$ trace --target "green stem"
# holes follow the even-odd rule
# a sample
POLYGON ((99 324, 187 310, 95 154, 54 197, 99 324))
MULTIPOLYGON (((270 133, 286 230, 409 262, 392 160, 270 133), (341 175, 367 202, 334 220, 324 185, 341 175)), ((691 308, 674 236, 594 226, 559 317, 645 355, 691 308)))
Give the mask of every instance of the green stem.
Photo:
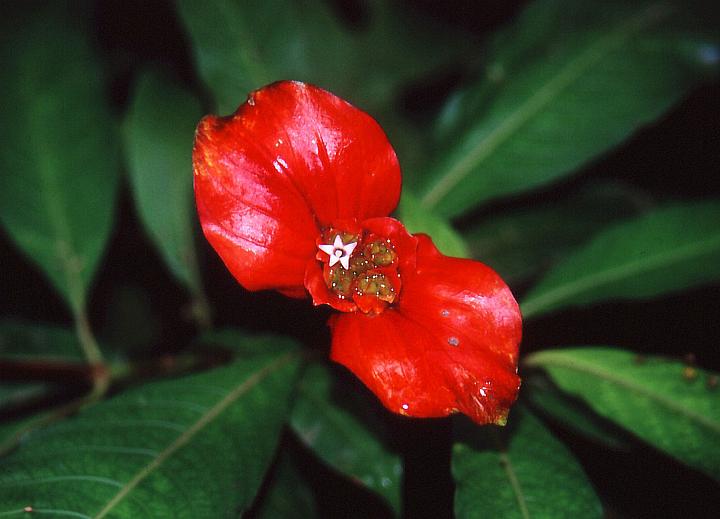
POLYGON ((92 370, 93 389, 87 398, 87 403, 93 403, 103 397, 110 385, 111 379, 111 374, 105 363, 102 353, 91 329, 84 305, 76 305, 76 309, 74 313, 75 327, 76 333, 87 363, 91 366, 92 370))
POLYGON ((75 328, 77 336, 84 354, 85 358, 90 365, 100 365, 104 363, 104 359, 97 342, 91 330, 86 311, 82 307, 74 312, 75 328))

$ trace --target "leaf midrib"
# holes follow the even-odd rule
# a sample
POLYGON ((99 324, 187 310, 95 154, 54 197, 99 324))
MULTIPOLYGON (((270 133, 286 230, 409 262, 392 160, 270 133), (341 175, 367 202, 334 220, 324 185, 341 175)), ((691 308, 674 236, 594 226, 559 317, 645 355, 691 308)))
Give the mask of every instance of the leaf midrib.
POLYGON ((666 398, 640 385, 600 368, 596 365, 578 359, 564 357, 558 354, 544 352, 528 358, 525 362, 525 366, 537 366, 545 368, 554 366, 594 376, 603 381, 612 383, 619 387, 635 393, 650 400, 672 412, 697 423, 709 429, 716 434, 720 434, 720 422, 716 422, 689 410, 685 407, 666 398))
POLYGON ((517 502, 520 513, 524 519, 530 519, 530 517, 525 498, 519 481, 512 465, 511 459, 507 453, 501 452, 499 455, 503 469, 509 481, 517 502))
POLYGON ((522 315, 527 318, 542 312, 557 302, 587 290, 616 282, 625 278, 658 269, 665 268, 675 263, 704 255, 720 247, 720 237, 711 237, 710 239, 697 241, 668 251, 662 251, 652 256, 638 258, 632 261, 592 273, 567 284, 561 285, 536 297, 525 300, 521 305, 522 315))
POLYGON ((231 391, 221 400, 206 412, 189 428, 179 436, 150 462, 146 465, 111 498, 100 512, 94 516, 94 519, 102 519, 135 488, 146 478, 157 469, 177 451, 192 440, 201 430, 209 424, 231 405, 260 382, 272 372, 290 362, 297 354, 293 352, 289 352, 270 363, 246 379, 231 391))
POLYGON ((460 182, 473 171, 499 147, 543 108, 551 102, 566 88, 597 62, 634 34, 668 15, 672 12, 668 5, 661 1, 648 7, 631 19, 619 25, 618 29, 612 32, 568 64, 539 89, 474 146, 473 149, 451 167, 425 192, 420 201, 422 206, 427 209, 432 209, 460 182))

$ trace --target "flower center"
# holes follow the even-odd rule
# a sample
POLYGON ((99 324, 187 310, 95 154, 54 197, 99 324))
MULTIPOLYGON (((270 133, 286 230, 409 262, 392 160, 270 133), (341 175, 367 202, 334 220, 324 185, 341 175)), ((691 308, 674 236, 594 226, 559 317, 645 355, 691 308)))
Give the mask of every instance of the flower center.
POLYGON ((332 228, 322 231, 318 246, 319 252, 317 259, 323 262, 323 278, 329 290, 340 299, 353 301, 362 312, 375 314, 380 313, 397 299, 400 288, 400 280, 396 250, 391 241, 366 230, 354 233, 332 228))

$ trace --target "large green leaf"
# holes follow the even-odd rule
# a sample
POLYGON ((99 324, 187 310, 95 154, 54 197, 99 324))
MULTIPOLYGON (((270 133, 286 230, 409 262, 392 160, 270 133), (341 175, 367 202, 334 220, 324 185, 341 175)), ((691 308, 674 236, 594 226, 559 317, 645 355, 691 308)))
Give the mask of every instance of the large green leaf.
POLYGON ((644 357, 640 359, 634 353, 610 348, 595 347, 544 351, 533 354, 525 358, 525 365, 539 367, 547 371, 560 388, 583 399, 596 412, 626 428, 647 442, 688 464, 720 480, 720 395, 717 390, 717 375, 698 368, 688 368, 681 363, 658 357, 644 357))
POLYGON ((635 298, 648 297, 720 279, 720 201, 676 205, 654 211, 634 220, 614 226, 602 232, 548 273, 526 296, 521 305, 525 318, 572 305, 584 305, 612 298, 635 298))
POLYGON ((399 456, 387 448, 368 425, 345 406, 352 404, 352 398, 347 398, 333 387, 333 380, 326 365, 314 364, 308 367, 299 386, 299 393, 292 413, 291 422, 293 428, 304 443, 322 459, 337 470, 349 476, 385 498, 398 513, 400 509, 402 468, 399 456))
POLYGON ((418 187, 423 206, 446 216, 457 215, 489 199, 530 189, 566 175, 619 143, 639 127, 655 119, 683 96, 703 77, 718 66, 717 60, 708 57, 707 50, 715 48, 716 36, 706 36, 700 28, 713 26, 711 20, 697 21, 687 3, 662 0, 648 0, 633 2, 598 0, 583 2, 568 0, 537 0, 491 45, 485 76, 462 97, 454 98, 443 121, 455 131, 446 130, 445 144, 435 152, 437 160, 428 166, 418 187))
POLYGON ((398 215, 410 233, 425 233, 431 236, 435 244, 443 254, 456 257, 469 257, 469 250, 463 239, 451 225, 448 221, 421 207, 417 198, 406 190, 402 196, 398 209, 398 215))
POLYGON ((132 518, 143 517, 235 517, 252 502, 272 457, 289 408, 289 400, 298 366, 298 354, 288 347, 285 353, 245 356, 228 365, 208 372, 177 379, 147 384, 84 411, 76 417, 37 431, 25 437, 20 448, 0 461, 0 514, 20 513, 25 507, 56 516, 132 518))
POLYGON ((565 257, 595 233, 611 224, 638 213, 646 203, 645 197, 640 193, 618 184, 605 183, 587 186, 563 200, 493 213, 462 233, 473 257, 495 268, 508 283, 518 283, 547 270, 552 265, 565 257))
POLYGON ((105 96, 102 69, 89 43, 74 22, 64 13, 40 10, 29 20, 19 23, 10 16, 1 23, 3 38, 13 43, 0 46, 0 64, 4 77, 0 84, 0 112, 3 122, 0 126, 0 169, 0 220, 19 247, 34 260, 77 313, 84 307, 86 294, 111 229, 118 180, 119 160, 117 132, 105 96))
POLYGON ((235 110, 249 92, 276 80, 293 79, 314 83, 348 99, 367 110, 382 108, 398 94, 398 85, 427 73, 449 59, 457 58, 465 45, 462 31, 447 31, 431 21, 419 17, 410 9, 403 9, 391 3, 374 0, 365 3, 367 22, 354 30, 345 25, 330 8, 329 3, 306 0, 212 0, 178 0, 179 11, 189 31, 199 71, 215 96, 220 113, 226 114, 235 110))
POLYGON ((530 412, 517 405, 512 412, 507 428, 501 430, 492 426, 467 429, 456 435, 452 461, 453 475, 456 483, 455 514, 458 519, 493 517, 512 518, 585 518, 602 517, 601 506, 579 464, 565 447, 530 412))
POLYGON ((523 395, 532 410, 544 417, 548 417, 566 428, 585 437, 603 445, 615 449, 627 449, 629 445, 629 435, 621 428, 600 416, 581 400, 566 393, 555 386, 544 373, 533 373, 523 375, 523 395))
POLYGON ((146 73, 139 78, 136 86, 133 101, 123 128, 129 175, 138 212, 145 227, 174 275, 193 291, 199 290, 200 282, 196 266, 193 239, 192 170, 191 154, 195 127, 202 115, 202 109, 197 99, 174 83, 155 73, 146 73))

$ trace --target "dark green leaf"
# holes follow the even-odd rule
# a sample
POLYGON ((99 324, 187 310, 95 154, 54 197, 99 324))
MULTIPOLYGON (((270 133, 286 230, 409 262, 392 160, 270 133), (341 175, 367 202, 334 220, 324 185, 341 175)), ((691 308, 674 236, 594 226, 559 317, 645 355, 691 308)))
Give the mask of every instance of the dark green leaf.
POLYGON ((312 490, 303 476, 298 465, 299 461, 289 450, 282 450, 273 472, 270 477, 270 487, 259 506, 258 512, 252 516, 261 519, 310 519, 318 516, 314 496, 312 490))
POLYGON ((2 319, 0 323, 0 358, 9 359, 44 359, 68 362, 83 362, 84 358, 77 339, 72 330, 56 326, 32 323, 7 319, 2 319))
POLYGON ((273 336, 261 336, 255 337, 252 341, 248 341, 246 336, 241 330, 230 328, 223 328, 204 333, 199 338, 197 342, 202 346, 210 346, 224 348, 230 350, 237 356, 250 356, 273 353, 278 354, 282 352, 286 349, 286 345, 283 341, 279 341, 273 336))
MULTIPOLYGON (((84 361, 77 339, 72 331, 61 328, 27 323, 3 319, 0 323, 0 415, 8 410, 21 408, 29 403, 38 402, 50 395, 58 392, 58 388, 44 380, 36 380, 31 382, 15 380, 15 374, 7 372, 16 369, 19 364, 30 363, 38 364, 47 363, 70 365, 81 365, 84 361)), ((0 445, 4 439, 0 436, 0 445)), ((38 369, 38 376, 43 374, 38 369)))
POLYGON ((399 217, 410 233, 425 233, 430 235, 438 249, 444 254, 456 257, 469 257, 468 248, 463 239, 451 225, 448 221, 433 214, 429 211, 420 207, 418 199, 406 190, 402 196, 398 210, 399 217))
POLYGON ((673 206, 649 213, 635 220, 620 224, 602 232, 552 270, 526 295, 521 307, 526 318, 572 305, 584 305, 613 298, 636 298, 649 297, 720 279, 720 225, 720 202, 700 202, 673 206))
POLYGON ((145 227, 174 275, 193 291, 197 291, 200 285, 195 258, 193 239, 194 207, 192 203, 192 165, 191 156, 195 127, 202 115, 202 110, 197 98, 156 73, 146 73, 139 78, 130 110, 123 129, 128 162, 129 175, 138 212, 145 227))
POLYGON ((579 464, 565 447, 530 412, 517 405, 511 413, 506 429, 489 426, 481 428, 475 426, 456 435, 452 461, 453 475, 456 483, 455 514, 458 519, 493 517, 512 518, 585 518, 602 517, 601 506, 579 464))
POLYGON ((335 16, 328 3, 304 0, 253 0, 249 1, 217 0, 212 1, 178 0, 178 8, 190 34, 200 73, 215 96, 221 114, 233 112, 250 91, 277 80, 292 79, 314 83, 352 101, 365 110, 373 111, 388 104, 398 93, 398 85, 433 70, 440 64, 460 55, 460 50, 466 47, 462 33, 445 31, 435 23, 415 16, 412 10, 376 0, 365 3, 368 23, 352 31, 335 16))
POLYGON ((77 338, 72 330, 54 326, 5 319, 0 321, 0 423, 0 453, 14 443, 14 435, 34 423, 36 418, 49 406, 56 406, 89 389, 89 374, 77 338), (68 387, 73 383, 81 385, 84 379, 88 387, 68 387), (26 416, 28 412, 38 416, 26 416))
POLYGON ((0 65, 4 78, 0 85, 0 112, 3 122, 0 126, 0 168, 0 220, 19 247, 34 260, 77 313, 84 306, 86 294, 111 230, 120 163, 115 125, 105 99, 102 69, 85 37, 67 16, 56 12, 39 11, 32 21, 19 24, 5 18, 0 29, 13 44, 0 47, 0 65))
POLYGON ((647 202, 642 195, 624 186, 609 184, 587 186, 567 199, 556 202, 502 212, 495 212, 463 233, 473 257, 490 265, 509 283, 518 283, 544 271, 584 242, 591 235, 610 224, 637 213, 647 202))
POLYGON ((25 437, 20 448, 0 461, 0 513, 8 514, 29 507, 49 514, 101 518, 173 517, 177 518, 234 517, 251 503, 271 459, 289 408, 289 400, 298 366, 298 354, 289 348, 282 354, 246 357, 209 372, 178 379, 147 384, 84 411, 76 417, 35 432, 25 437))
POLYGON ((610 348, 594 347, 545 351, 526 356, 525 365, 544 368, 560 388, 581 398, 599 414, 626 428, 647 442, 688 464, 720 480, 720 394, 717 387, 718 375, 707 371, 658 357, 639 357, 634 353, 610 348))
POLYGON ((489 199, 530 189, 566 175, 621 142, 639 127, 652 121, 685 95, 699 80, 717 68, 717 60, 707 58, 707 49, 717 49, 716 36, 707 36, 701 28, 713 26, 708 20, 696 21, 686 3, 661 0, 648 0, 635 2, 607 1, 537 0, 491 45, 485 77, 464 96, 452 100, 445 119, 446 125, 455 128, 445 137, 446 144, 435 154, 438 158, 424 173, 418 190, 423 206, 446 216, 457 215, 489 199))
POLYGON ((549 417, 559 424, 596 442, 614 449, 627 449, 629 445, 627 433, 607 420, 597 415, 589 406, 579 399, 572 397, 559 389, 545 376, 538 373, 523 376, 523 395, 529 402, 532 409, 544 416, 549 417))
POLYGON ((398 513, 400 509, 400 504, 402 469, 399 456, 389 450, 366 423, 358 419, 358 415, 345 408, 352 403, 350 397, 341 404, 336 400, 344 397, 336 391, 326 365, 313 364, 309 366, 303 377, 291 419, 292 426, 302 441, 330 466, 358 481, 385 498, 398 513))

